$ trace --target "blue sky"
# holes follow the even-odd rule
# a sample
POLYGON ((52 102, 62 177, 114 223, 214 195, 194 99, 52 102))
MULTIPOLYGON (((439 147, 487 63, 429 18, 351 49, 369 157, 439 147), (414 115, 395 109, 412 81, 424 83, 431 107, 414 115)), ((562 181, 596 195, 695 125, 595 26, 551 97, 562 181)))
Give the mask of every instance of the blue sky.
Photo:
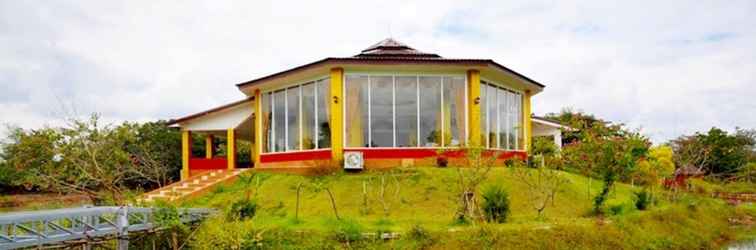
POLYGON ((492 1, 385 1, 375 2, 333 1, 240 1, 236 2, 194 1, 189 4, 178 4, 173 1, 24 1, 0 0, 0 122, 32 128, 60 124, 63 117, 98 112, 109 121, 171 119, 243 98, 234 84, 331 56, 349 56, 382 39, 391 36, 422 51, 434 52, 446 57, 491 58, 548 86, 546 90, 534 98, 534 112, 542 114, 570 107, 639 128, 656 142, 716 126, 729 130, 739 127, 756 128, 756 11, 756 2, 752 1, 492 1))

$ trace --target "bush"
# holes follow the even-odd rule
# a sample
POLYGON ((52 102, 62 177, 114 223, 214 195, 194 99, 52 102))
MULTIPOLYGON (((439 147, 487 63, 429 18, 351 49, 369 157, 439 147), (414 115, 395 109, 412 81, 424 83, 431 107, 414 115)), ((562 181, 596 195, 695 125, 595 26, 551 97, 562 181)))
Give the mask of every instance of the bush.
POLYGON ((363 227, 356 221, 348 219, 343 219, 341 220, 337 220, 333 223, 329 225, 332 235, 337 241, 342 242, 355 242, 361 240, 362 236, 363 227))
POLYGON ((692 178, 694 179, 688 179, 687 182, 689 186, 689 190, 695 193, 705 195, 711 195, 716 192, 720 192, 721 191, 721 187, 715 184, 710 183, 705 181, 705 180, 697 178, 692 178))
POLYGON ((256 201, 252 200, 242 199, 232 204, 231 208, 230 208, 228 216, 230 220, 243 220, 254 217, 256 213, 257 209, 257 205, 256 201))
POLYGON ((440 167, 447 167, 448 165, 448 159, 445 157, 437 157, 436 162, 437 166, 440 167))
POLYGON ((612 215, 622 215, 625 210, 625 206, 622 204, 615 204, 617 205, 613 205, 609 206, 609 210, 612 215))
POLYGON ((639 210, 646 210, 652 203, 652 196, 650 192, 646 190, 642 190, 642 191, 634 193, 635 197, 635 207, 639 210))
POLYGON ((485 188, 482 194, 483 201, 482 204, 482 208, 487 220, 493 222, 501 223, 505 222, 509 214, 510 210, 508 193, 506 191, 502 186, 498 185, 493 185, 485 188))

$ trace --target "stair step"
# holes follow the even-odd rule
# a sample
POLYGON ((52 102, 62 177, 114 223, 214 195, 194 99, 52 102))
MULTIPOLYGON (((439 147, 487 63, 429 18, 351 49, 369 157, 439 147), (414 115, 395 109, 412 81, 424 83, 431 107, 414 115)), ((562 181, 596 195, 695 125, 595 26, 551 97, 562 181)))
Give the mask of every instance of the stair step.
POLYGON ((192 194, 201 190, 205 190, 210 187, 242 173, 248 169, 243 169, 227 170, 218 170, 208 171, 184 181, 185 182, 179 182, 145 194, 140 201, 147 202, 158 200, 176 200, 192 194))

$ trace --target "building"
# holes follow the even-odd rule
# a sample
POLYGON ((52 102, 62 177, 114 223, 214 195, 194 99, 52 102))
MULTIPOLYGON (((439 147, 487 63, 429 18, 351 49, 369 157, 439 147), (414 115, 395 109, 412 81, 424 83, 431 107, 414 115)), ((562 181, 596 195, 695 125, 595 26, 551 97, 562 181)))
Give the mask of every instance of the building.
POLYGON ((562 138, 562 131, 574 131, 574 129, 570 127, 561 124, 561 122, 556 120, 550 119, 543 117, 533 115, 531 116, 532 128, 532 137, 550 137, 554 142, 557 148, 561 149, 563 145, 562 138))
POLYGON ((460 154, 449 154, 456 148, 467 145, 481 145, 490 149, 503 152, 501 158, 526 157, 531 137, 531 97, 543 90, 545 86, 490 59, 453 59, 419 51, 392 39, 385 39, 354 56, 327 58, 260 78, 237 84, 238 89, 246 95, 246 99, 171 121, 182 129, 183 161, 182 179, 195 172, 212 169, 231 169, 239 167, 236 151, 237 140, 246 140, 252 144, 250 165, 256 168, 300 172, 312 171, 322 167, 340 165, 345 152, 362 152, 366 168, 377 168, 404 165, 434 165, 439 155, 452 158, 460 154), (207 143, 205 156, 191 156, 192 133, 205 135, 207 143), (212 138, 225 138, 227 157, 213 157, 212 138))

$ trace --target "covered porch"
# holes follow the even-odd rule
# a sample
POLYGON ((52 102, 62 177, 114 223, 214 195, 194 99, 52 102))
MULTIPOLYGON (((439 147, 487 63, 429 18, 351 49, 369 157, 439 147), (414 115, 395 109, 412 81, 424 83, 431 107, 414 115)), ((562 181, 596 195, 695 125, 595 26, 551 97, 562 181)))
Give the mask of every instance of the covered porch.
POLYGON ((532 125, 532 132, 534 137, 550 137, 553 141, 557 148, 561 149, 563 145, 562 140, 562 130, 574 130, 567 126, 563 125, 558 121, 553 120, 542 117, 533 116, 531 117, 532 125))
POLYGON ((254 167, 255 152, 254 147, 254 122, 255 118, 253 106, 253 99, 245 99, 190 116, 185 117, 172 121, 173 125, 181 128, 182 146, 182 165, 181 178, 185 179, 206 171, 254 167))

